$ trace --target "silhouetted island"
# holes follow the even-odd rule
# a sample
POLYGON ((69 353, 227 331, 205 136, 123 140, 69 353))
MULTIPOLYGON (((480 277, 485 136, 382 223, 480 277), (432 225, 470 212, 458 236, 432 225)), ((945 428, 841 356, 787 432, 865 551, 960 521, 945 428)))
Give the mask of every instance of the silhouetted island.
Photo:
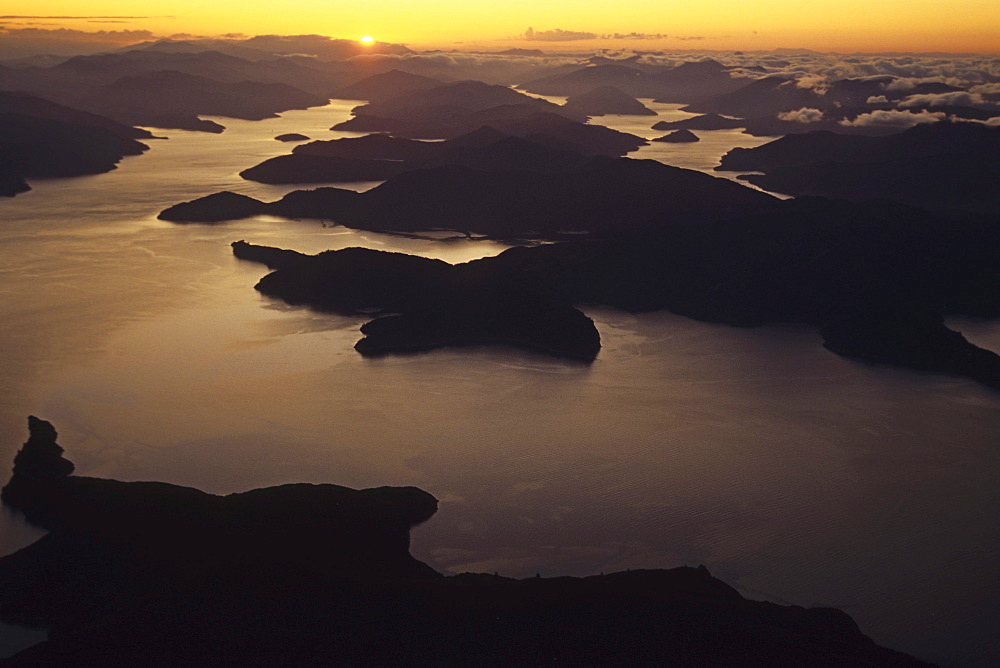
POLYGON ((441 166, 462 166, 489 171, 524 170, 535 172, 558 171, 580 164, 584 156, 621 156, 647 143, 644 139, 601 126, 581 124, 553 115, 540 114, 513 126, 497 123, 501 129, 488 124, 442 141, 423 141, 377 133, 358 137, 312 142, 294 148, 291 155, 276 156, 240 172, 242 178, 267 183, 329 183, 385 180, 403 173, 441 166))
POLYGON ((619 664, 625 656, 632 665, 696 665, 925 666, 915 658, 875 645, 844 612, 829 608, 803 608, 748 600, 702 567, 627 572, 581 578, 558 577, 518 580, 486 574, 441 575, 409 554, 409 529, 434 515, 438 501, 413 486, 356 490, 329 484, 292 484, 221 496, 160 482, 129 482, 74 476, 50 422, 29 417, 29 438, 17 455, 12 478, 2 492, 3 503, 50 532, 34 544, 0 560, 0 617, 7 622, 48 627, 49 639, 7 660, 8 665, 466 665, 619 664))
POLYGON ((261 214, 265 212, 261 202, 248 196, 227 191, 223 191, 203 197, 191 202, 186 202, 175 205, 160 214, 158 218, 179 223, 193 222, 204 223, 214 223, 245 218, 261 214))
POLYGON ((709 130, 732 129, 744 127, 745 122, 739 119, 733 119, 710 113, 711 114, 704 114, 676 121, 659 121, 652 126, 652 129, 659 130, 674 130, 678 129, 697 130, 709 130))
POLYGON ((278 135, 274 138, 278 141, 287 142, 295 142, 306 141, 310 140, 310 137, 299 133, 288 133, 284 134, 278 135))
POLYGON ((650 109, 633 97, 612 86, 602 86, 577 95, 569 96, 562 108, 588 116, 602 116, 611 114, 622 115, 658 115, 655 111, 650 109))
MULTIPOLYGON (((743 210, 754 210, 770 204, 775 198, 729 181, 653 161, 596 157, 586 160, 507 140, 492 144, 494 152, 468 154, 486 156, 483 165, 497 165, 500 169, 486 170, 474 165, 455 164, 403 173, 364 193, 331 188, 294 192, 273 203, 259 202, 257 212, 294 218, 319 218, 359 229, 395 232, 416 232, 445 229, 504 238, 565 238, 565 232, 587 232, 594 235, 622 235, 646 226, 743 210), (537 173, 526 168, 531 166, 548 170, 537 173)), ((181 222, 218 221, 215 202, 202 199, 162 211, 159 218, 181 222), (211 205, 206 216, 199 210, 202 204, 211 205)), ((237 214, 246 215, 242 200, 237 214)))
POLYGON ((549 135, 537 134, 528 139, 512 136, 490 127, 484 126, 471 133, 443 141, 419 141, 376 134, 363 137, 311 142, 296 148, 291 155, 276 156, 239 173, 243 178, 264 183, 331 183, 386 180, 405 173, 441 167, 464 167, 488 172, 525 171, 546 173, 563 172, 580 166, 586 161, 587 149, 561 141, 549 135))
POLYGON ((664 136, 653 139, 652 141, 671 143, 692 143, 700 141, 699 137, 689 130, 685 129, 681 129, 664 136))
POLYGON ((488 265, 476 261, 458 265, 404 254, 357 248, 329 251, 311 256, 239 242, 232 243, 235 256, 263 263, 277 270, 266 276, 255 286, 258 291, 290 302, 337 313, 371 315, 373 310, 380 316, 361 327, 363 337, 354 347, 365 356, 420 351, 444 347, 503 344, 586 361, 594 360, 600 348, 600 339, 592 320, 535 281, 512 274, 483 271, 488 265))

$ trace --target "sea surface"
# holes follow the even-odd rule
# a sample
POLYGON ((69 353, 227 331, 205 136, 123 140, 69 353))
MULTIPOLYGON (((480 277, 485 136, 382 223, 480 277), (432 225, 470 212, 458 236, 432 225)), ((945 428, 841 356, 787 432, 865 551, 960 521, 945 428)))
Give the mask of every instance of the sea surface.
MULTIPOLYGON (((800 327, 733 328, 702 323, 665 313, 638 316, 610 309, 588 309, 602 335, 603 349, 593 365, 581 365, 496 346, 366 360, 353 351, 363 319, 319 314, 262 297, 252 289, 267 268, 233 258, 229 243, 239 239, 309 252, 354 246, 402 251, 459 262, 503 251, 494 241, 424 241, 262 216, 213 226, 169 224, 155 215, 171 204, 225 189, 271 200, 292 189, 242 181, 237 172, 291 148, 272 137, 293 130, 319 139, 351 135, 327 130, 348 115, 353 103, 341 102, 260 122, 216 119, 228 128, 222 135, 159 130, 148 154, 127 158, 110 174, 32 183, 34 191, 0 202, 0 462, 5 478, 31 413, 53 422, 78 474, 132 480, 161 480, 221 494, 289 482, 326 482, 352 486, 417 485, 441 499, 439 514, 413 532, 413 554, 442 572, 495 571, 508 576, 548 576, 702 564, 750 598, 844 609, 878 642, 948 666, 1000 666, 1000 396, 969 381, 847 361, 826 352, 816 332, 800 327)), ((765 142, 734 131, 720 131, 698 144, 648 146, 636 154, 710 172, 727 148, 765 142)), ((40 535, 9 512, 0 515, 0 553, 12 552, 40 535)), ((975 342, 1000 350, 1000 327, 988 321, 953 321, 975 342)), ((602 118, 620 129, 651 125, 657 118, 602 118)), ((676 105, 660 105, 661 118, 684 117, 676 105)))

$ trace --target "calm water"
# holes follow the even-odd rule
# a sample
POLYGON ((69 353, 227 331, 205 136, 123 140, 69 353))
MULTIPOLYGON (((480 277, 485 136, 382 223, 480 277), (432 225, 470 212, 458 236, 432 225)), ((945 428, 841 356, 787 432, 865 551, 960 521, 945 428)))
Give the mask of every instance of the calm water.
MULTIPOLYGON (((290 189, 242 182, 236 172, 290 148, 271 137, 294 130, 320 139, 343 135, 325 129, 346 117, 351 104, 341 103, 257 123, 226 120, 222 136, 171 131, 144 156, 127 159, 111 174, 35 184, 35 191, 0 203, 1 370, 0 461, 6 467, 24 439, 28 413, 53 421, 79 474, 134 480, 157 479, 222 493, 293 481, 326 482, 357 486, 417 484, 441 499, 441 511, 413 534, 413 553, 441 571, 483 570, 511 576, 572 574, 701 563, 752 598, 844 608, 878 642, 950 665, 997 665, 1000 627, 1000 465, 1000 396, 966 381, 851 363, 826 352, 812 331, 792 328, 732 329, 660 314, 638 317, 610 310, 593 309, 605 348, 590 367, 496 347, 365 361, 353 351, 361 319, 314 314, 260 297, 251 287, 266 269, 233 259, 228 243, 238 239, 312 252, 355 245, 406 251, 456 262, 499 252, 494 243, 418 241, 263 217, 216 226, 174 226, 154 219, 165 206, 225 188, 271 199, 290 189)), ((715 140, 667 149, 688 151, 682 166, 712 167, 726 147, 715 140)), ((38 535, 5 515, 0 550, 11 551, 38 535)), ((955 321, 973 340, 1000 347, 1000 329, 987 322, 955 321)), ((738 134, 729 145, 761 142, 738 134)))

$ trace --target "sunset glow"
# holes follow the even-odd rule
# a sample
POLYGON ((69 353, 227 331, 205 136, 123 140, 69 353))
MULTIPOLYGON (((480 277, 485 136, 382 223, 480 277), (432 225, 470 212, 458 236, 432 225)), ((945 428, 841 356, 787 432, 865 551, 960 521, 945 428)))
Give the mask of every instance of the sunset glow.
POLYGON ((230 33, 259 34, 320 34, 341 38, 361 34, 363 44, 375 41, 368 36, 375 31, 383 42, 401 42, 416 46, 481 45, 504 48, 530 46, 549 49, 637 46, 662 49, 744 49, 805 48, 822 51, 863 52, 899 51, 998 52, 1000 48, 1000 17, 985 0, 959 0, 946 8, 929 0, 872 2, 845 0, 834 7, 773 0, 751 4, 735 0, 720 0, 710 5, 665 5, 647 0, 629 0, 611 5, 584 4, 561 0, 538 3, 471 4, 450 0, 422 3, 382 0, 374 5, 349 5, 332 9, 313 0, 293 0, 278 7, 260 0, 250 0, 238 6, 178 0, 169 4, 152 2, 137 10, 136 5, 116 0, 70 3, 63 0, 43 0, 32 4, 31 15, 6 15, 0 26, 33 30, 148 31, 159 37, 182 34, 215 35, 230 33), (595 38, 554 41, 524 39, 528 26, 540 31, 562 30, 595 38))

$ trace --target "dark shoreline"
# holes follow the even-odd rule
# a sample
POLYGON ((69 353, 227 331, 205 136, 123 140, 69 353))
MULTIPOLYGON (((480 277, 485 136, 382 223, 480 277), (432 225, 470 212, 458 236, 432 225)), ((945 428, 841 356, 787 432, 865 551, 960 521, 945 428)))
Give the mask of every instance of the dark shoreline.
POLYGON ((830 608, 803 608, 748 600, 703 567, 620 572, 586 577, 509 578, 485 574, 441 575, 409 555, 409 528, 432 517, 438 501, 418 488, 351 489, 332 485, 284 485, 220 497, 165 483, 117 481, 73 476, 50 423, 30 417, 30 437, 15 459, 14 475, 3 491, 3 501, 51 532, 29 547, 0 560, 0 617, 6 622, 49 627, 49 639, 1 662, 13 666, 85 664, 118 665, 297 665, 474 664, 535 665, 562 663, 657 665, 701 665, 926 666, 915 658, 875 645, 844 612, 830 608))

